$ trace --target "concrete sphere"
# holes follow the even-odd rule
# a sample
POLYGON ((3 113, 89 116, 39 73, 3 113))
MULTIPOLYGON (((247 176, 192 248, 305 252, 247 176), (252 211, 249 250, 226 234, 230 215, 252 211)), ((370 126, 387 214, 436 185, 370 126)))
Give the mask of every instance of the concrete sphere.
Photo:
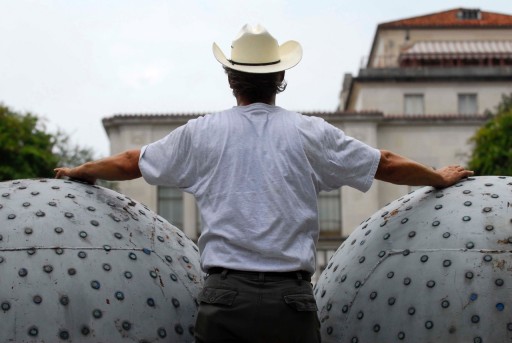
POLYGON ((189 342, 193 342, 193 329, 197 307, 197 296, 203 280, 199 265, 199 256, 197 246, 179 230, 137 201, 105 188, 64 180, 19 180, 0 183, 0 342, 189 342))
POLYGON ((512 177, 473 177, 446 189, 439 190, 429 187, 421 188, 389 204, 366 220, 353 232, 332 257, 315 287, 315 296, 318 302, 323 342, 373 343, 378 342, 468 342, 480 343, 512 342, 512 177))

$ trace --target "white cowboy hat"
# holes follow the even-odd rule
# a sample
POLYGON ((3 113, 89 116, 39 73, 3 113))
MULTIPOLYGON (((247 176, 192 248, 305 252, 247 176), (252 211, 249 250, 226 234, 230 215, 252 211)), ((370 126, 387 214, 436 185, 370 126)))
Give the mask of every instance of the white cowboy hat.
POLYGON ((231 59, 228 59, 216 43, 213 43, 213 53, 216 59, 223 65, 232 69, 249 73, 270 73, 282 71, 293 67, 298 64, 302 57, 302 47, 297 41, 288 41, 280 45, 261 24, 253 25, 246 24, 232 43, 231 48, 231 59))

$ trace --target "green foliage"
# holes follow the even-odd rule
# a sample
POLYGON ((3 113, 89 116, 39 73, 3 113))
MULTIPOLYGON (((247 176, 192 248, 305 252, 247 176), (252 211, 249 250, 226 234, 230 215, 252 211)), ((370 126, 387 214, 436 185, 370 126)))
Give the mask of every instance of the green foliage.
POLYGON ((469 163, 469 168, 475 171, 475 175, 512 175, 512 94, 508 95, 504 95, 501 102, 497 107, 495 113, 489 113, 493 116, 486 124, 479 129, 471 139, 475 145, 469 163))
POLYGON ((53 177, 53 168, 58 164, 59 158, 53 153, 54 141, 53 136, 45 132, 44 128, 37 117, 30 113, 22 114, 14 112, 9 108, 0 103, 0 181, 25 178, 42 177, 53 177))

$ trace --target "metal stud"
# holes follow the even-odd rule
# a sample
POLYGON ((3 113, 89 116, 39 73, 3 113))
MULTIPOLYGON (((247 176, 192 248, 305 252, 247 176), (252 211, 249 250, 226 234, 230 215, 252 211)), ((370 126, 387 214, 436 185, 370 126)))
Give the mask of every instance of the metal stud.
POLYGON ((102 312, 102 311, 98 309, 94 309, 92 313, 94 318, 99 319, 101 318, 103 313, 102 312))
POLYGON ((36 304, 41 304, 43 299, 42 298, 40 295, 35 295, 33 298, 33 302, 36 304))
POLYGON ((159 328, 157 331, 158 336, 161 338, 165 338, 167 335, 166 330, 163 328, 159 328))
POLYGON ((60 297, 59 301, 61 305, 66 306, 68 305, 70 301, 68 296, 64 295, 60 297))
POLYGON ((38 328, 35 326, 31 326, 28 330, 28 335, 32 337, 36 337, 37 336, 39 332, 38 333, 38 328))
POLYGON ((131 324, 129 321, 123 321, 121 326, 122 326, 123 329, 127 331, 129 331, 130 330, 132 325, 131 324))
POLYGON ((28 275, 28 272, 26 268, 20 268, 18 272, 18 274, 20 277, 24 277, 28 275))
POLYGON ((151 307, 155 307, 155 300, 152 298, 148 298, 146 301, 147 305, 151 307))
POLYGON ((10 310, 11 306, 9 302, 5 301, 0 304, 0 308, 5 312, 10 310))

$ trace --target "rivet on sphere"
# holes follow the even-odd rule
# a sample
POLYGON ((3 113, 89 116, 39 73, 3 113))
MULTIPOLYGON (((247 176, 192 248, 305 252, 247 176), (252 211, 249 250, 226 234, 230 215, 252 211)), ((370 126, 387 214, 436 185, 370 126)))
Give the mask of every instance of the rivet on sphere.
POLYGON ((5 312, 9 310, 11 307, 10 303, 5 301, 0 304, 0 308, 5 312))
POLYGON ((38 334, 38 328, 35 326, 33 326, 29 328, 28 333, 29 336, 36 337, 38 334))
POLYGON ((66 306, 68 305, 70 301, 68 296, 64 295, 60 297, 60 301, 59 299, 61 305, 66 306))
POLYGON ((28 272, 26 268, 20 268, 18 272, 18 274, 20 277, 24 277, 27 276, 28 272))
POLYGON ((122 328, 127 331, 129 331, 131 328, 131 323, 127 321, 123 321, 122 324, 122 328))
POLYGON ((165 338, 167 335, 166 330, 163 328, 159 328, 157 331, 159 337, 161 338, 165 338))
POLYGON ((90 331, 89 327, 85 326, 84 325, 81 329, 81 333, 84 337, 85 336, 89 335, 90 331))
POLYGON ((172 303, 174 307, 178 308, 180 305, 180 303, 178 299, 174 298, 172 298, 172 303))
POLYGON ((100 319, 102 316, 102 311, 98 309, 94 309, 92 315, 93 313, 93 317, 97 319, 100 319))
POLYGON ((430 329, 432 329, 434 325, 435 324, 431 321, 427 321, 426 323, 425 321, 425 328, 430 329))
POLYGON ((185 332, 184 331, 181 325, 180 324, 176 324, 175 327, 175 332, 179 334, 180 335, 181 335, 185 332))
POLYGON ((42 303, 42 297, 39 295, 37 295, 33 297, 33 301, 35 304, 39 304, 42 303))

